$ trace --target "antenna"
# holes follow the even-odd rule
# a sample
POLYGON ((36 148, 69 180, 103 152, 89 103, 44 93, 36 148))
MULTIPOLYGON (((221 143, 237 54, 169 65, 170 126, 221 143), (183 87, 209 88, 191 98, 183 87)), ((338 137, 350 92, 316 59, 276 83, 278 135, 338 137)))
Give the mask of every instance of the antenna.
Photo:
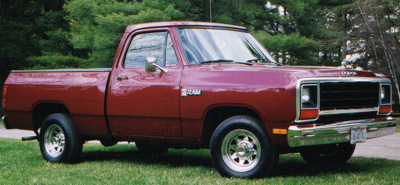
POLYGON ((210 18, 210 22, 212 22, 212 2, 213 1, 209 0, 209 8, 210 18))

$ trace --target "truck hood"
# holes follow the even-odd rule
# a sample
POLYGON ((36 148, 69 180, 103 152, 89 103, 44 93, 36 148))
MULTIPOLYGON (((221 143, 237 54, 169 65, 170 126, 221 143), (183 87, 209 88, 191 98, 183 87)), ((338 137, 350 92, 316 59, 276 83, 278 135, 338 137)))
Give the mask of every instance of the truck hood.
POLYGON ((256 64, 252 66, 247 66, 239 64, 215 64, 210 66, 212 70, 227 71, 254 71, 276 73, 289 73, 293 76, 296 76, 298 78, 323 77, 351 77, 349 76, 356 77, 385 77, 382 75, 377 75, 371 71, 359 70, 347 69, 343 67, 332 67, 310 66, 281 66, 260 64, 256 64))

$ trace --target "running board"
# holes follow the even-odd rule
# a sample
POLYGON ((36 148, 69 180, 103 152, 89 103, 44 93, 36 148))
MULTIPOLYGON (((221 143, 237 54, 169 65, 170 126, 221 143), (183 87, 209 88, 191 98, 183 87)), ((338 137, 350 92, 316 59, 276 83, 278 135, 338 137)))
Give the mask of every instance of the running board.
POLYGON ((26 137, 22 137, 22 141, 36 140, 37 140, 38 137, 36 136, 28 136, 26 137))

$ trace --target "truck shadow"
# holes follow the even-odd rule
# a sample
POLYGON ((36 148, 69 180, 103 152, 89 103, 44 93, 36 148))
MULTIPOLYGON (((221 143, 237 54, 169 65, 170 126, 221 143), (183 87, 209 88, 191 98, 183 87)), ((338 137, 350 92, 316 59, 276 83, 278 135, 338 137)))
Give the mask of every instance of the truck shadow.
POLYGON ((300 156, 295 154, 290 154, 290 156, 285 155, 281 155, 279 163, 277 166, 275 172, 271 175, 274 177, 291 177, 308 176, 308 177, 321 175, 324 174, 344 174, 351 173, 349 174, 369 173, 384 172, 388 169, 392 169, 397 167, 398 163, 392 163, 388 164, 387 160, 383 159, 378 159, 359 157, 353 157, 350 161, 343 165, 312 165, 308 164, 302 160, 300 156))
MULTIPOLYGON (((212 169, 213 167, 208 154, 208 150, 170 150, 169 152, 155 155, 143 154, 133 149, 132 150, 118 151, 87 151, 82 153, 82 162, 95 161, 104 161, 113 160, 136 164, 156 164, 174 167, 193 166, 203 167, 212 169)), ((280 160, 274 171, 270 177, 284 177, 315 176, 323 174, 338 174, 349 173, 353 174, 362 173, 369 173, 382 172, 386 169, 395 168, 397 163, 380 162, 386 159, 380 159, 364 158, 360 157, 351 159, 347 164, 338 166, 322 165, 322 166, 306 164, 298 154, 290 154, 288 155, 280 155, 280 160)))
POLYGON ((204 150, 190 150, 190 153, 186 149, 184 153, 179 152, 183 150, 169 150, 168 152, 159 154, 145 154, 133 149, 132 150, 118 151, 93 151, 83 152, 81 158, 82 162, 93 161, 104 161, 111 160, 122 161, 130 163, 151 164, 156 164, 165 165, 173 167, 190 166, 200 166, 210 168, 212 168, 212 164, 207 152, 204 152, 204 150), (196 154, 196 151, 201 151, 201 152, 196 154))

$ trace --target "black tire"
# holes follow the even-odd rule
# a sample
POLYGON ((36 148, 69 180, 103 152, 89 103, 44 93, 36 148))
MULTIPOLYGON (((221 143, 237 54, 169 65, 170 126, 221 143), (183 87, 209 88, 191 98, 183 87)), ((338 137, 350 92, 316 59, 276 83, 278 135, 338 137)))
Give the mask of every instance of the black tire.
POLYGON ((60 113, 56 113, 48 116, 43 122, 40 132, 39 142, 42 155, 45 160, 56 163, 62 162, 67 163, 73 163, 77 162, 79 158, 82 151, 83 143, 79 135, 77 130, 74 125, 71 117, 67 114, 60 113))
POLYGON ((168 151, 169 147, 166 146, 158 143, 145 142, 139 141, 141 142, 137 141, 139 142, 135 142, 136 147, 138 148, 139 152, 146 154, 155 155, 155 154, 166 153, 168 151))
POLYGON ((261 177, 270 174, 278 160, 279 155, 274 145, 273 146, 264 128, 258 120, 248 116, 234 116, 227 119, 220 124, 213 133, 210 143, 210 154, 213 165, 222 176, 227 177, 233 177, 246 178, 261 177))
POLYGON ((345 143, 339 143, 337 144, 333 144, 318 146, 313 146, 304 148, 300 153, 302 157, 307 163, 317 165, 323 165, 327 164, 332 165, 340 165, 344 164, 350 159, 354 152, 356 146, 355 144, 345 143))

